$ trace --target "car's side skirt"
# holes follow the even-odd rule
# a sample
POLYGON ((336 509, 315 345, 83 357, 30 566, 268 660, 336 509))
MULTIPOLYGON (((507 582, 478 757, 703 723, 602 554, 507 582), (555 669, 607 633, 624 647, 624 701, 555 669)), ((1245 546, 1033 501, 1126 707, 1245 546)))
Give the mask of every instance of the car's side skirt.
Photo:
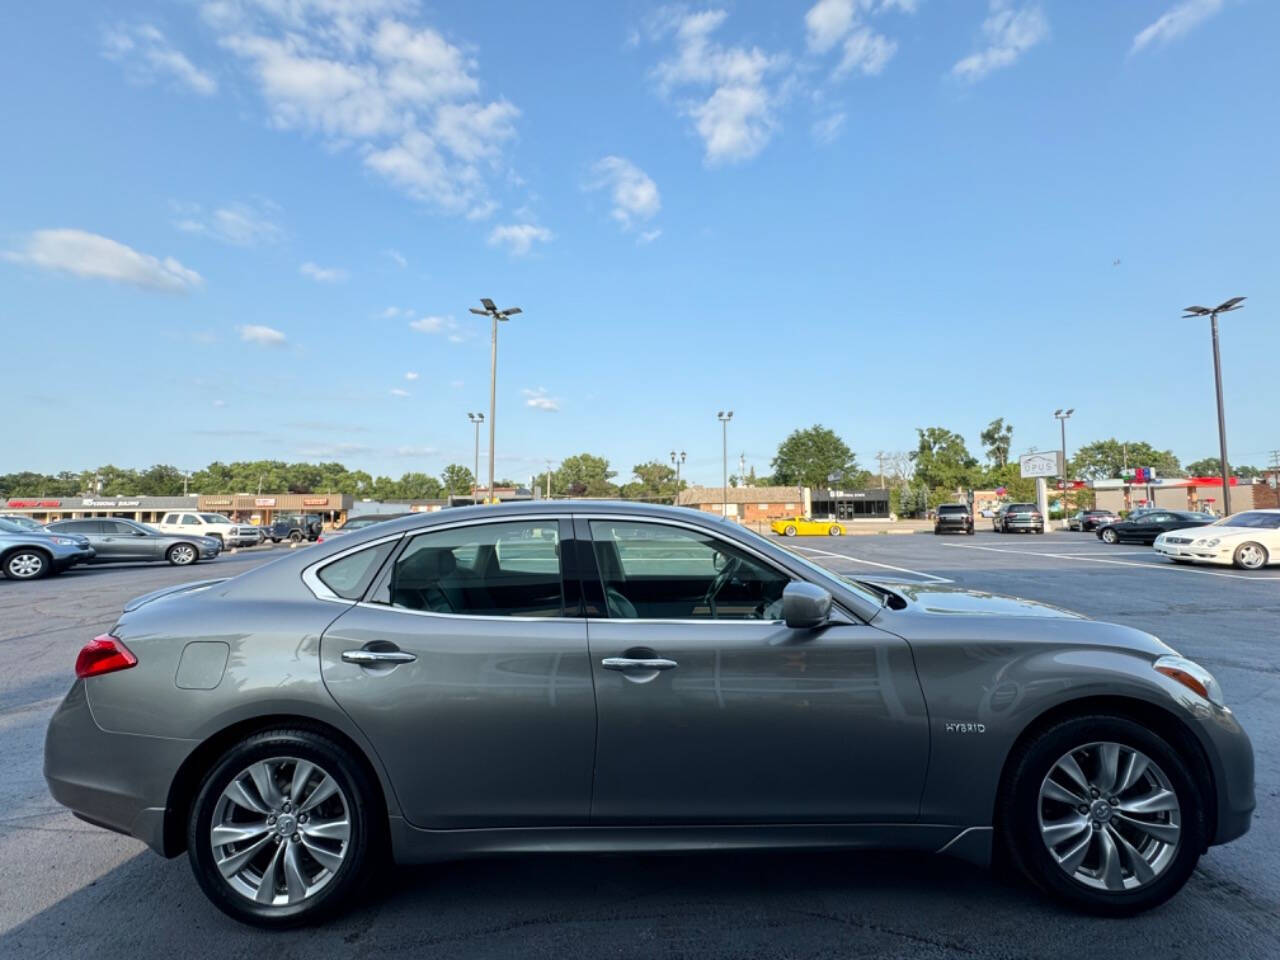
POLYGON ((775 850, 895 849, 942 853, 982 866, 990 865, 993 832, 990 826, 900 823, 697 826, 605 826, 431 830, 413 827, 397 816, 389 820, 394 859, 400 863, 426 863, 485 856, 530 853, 632 853, 775 850))

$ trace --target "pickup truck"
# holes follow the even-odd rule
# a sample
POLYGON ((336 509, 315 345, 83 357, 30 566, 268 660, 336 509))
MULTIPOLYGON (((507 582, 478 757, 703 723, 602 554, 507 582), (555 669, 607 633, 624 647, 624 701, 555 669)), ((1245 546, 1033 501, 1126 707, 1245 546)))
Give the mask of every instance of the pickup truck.
POLYGON ((225 548, 255 545, 261 541, 259 529, 251 524, 238 524, 219 514, 190 511, 173 511, 165 514, 161 521, 151 525, 163 533, 206 536, 218 540, 225 548))

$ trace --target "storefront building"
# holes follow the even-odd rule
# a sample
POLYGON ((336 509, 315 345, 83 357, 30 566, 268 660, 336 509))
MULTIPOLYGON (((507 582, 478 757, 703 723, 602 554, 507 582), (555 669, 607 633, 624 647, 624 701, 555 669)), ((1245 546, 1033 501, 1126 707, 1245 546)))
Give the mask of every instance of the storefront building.
POLYGON ((258 525, 270 525, 277 517, 305 514, 316 514, 322 517, 326 527, 342 525, 352 507, 354 498, 349 494, 335 494, 288 493, 284 494, 205 494, 197 497, 200 511, 224 514, 236 522, 258 525))
POLYGON ((290 494, 256 495, 252 494, 192 495, 184 497, 75 497, 65 498, 21 497, 9 498, 0 508, 0 512, 24 515, 43 523, 66 519, 117 517, 147 523, 159 522, 165 513, 179 510, 220 514, 230 517, 233 521, 261 525, 270 524, 276 517, 298 514, 319 514, 328 526, 340 524, 350 511, 353 498, 346 494, 290 494))
MULTIPOLYGON (((1116 512, 1132 510, 1141 507, 1156 507, 1175 510, 1206 511, 1221 514, 1223 510, 1221 477, 1184 477, 1180 478, 1157 478, 1145 483, 1134 483, 1124 479, 1097 480, 1091 483, 1096 496, 1096 507, 1116 512)), ((1266 484, 1256 484, 1230 477, 1232 513, 1255 508, 1255 490, 1266 494, 1270 490, 1259 490, 1266 484)))

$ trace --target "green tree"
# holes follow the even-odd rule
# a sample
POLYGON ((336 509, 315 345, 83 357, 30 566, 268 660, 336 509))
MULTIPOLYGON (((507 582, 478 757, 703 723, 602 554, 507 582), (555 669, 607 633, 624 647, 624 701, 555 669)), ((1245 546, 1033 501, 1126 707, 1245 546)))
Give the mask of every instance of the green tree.
MULTIPOLYGON (((1219 457, 1206 457, 1193 462, 1186 465, 1185 469, 1188 475, 1195 476, 1215 477, 1220 475, 1220 465, 1221 461, 1219 457)), ((1263 471, 1253 466, 1241 465, 1231 467, 1231 475, 1244 479, 1253 479, 1263 475, 1263 471)))
POLYGON ((1035 479, 1021 477, 1019 463, 1006 463, 1003 467, 994 467, 987 470, 974 480, 974 486, 986 489, 994 490, 1002 487, 1006 489, 1008 500, 1022 502, 1035 501, 1035 479))
POLYGON ((157 464, 139 473, 137 489, 133 493, 144 496, 180 496, 183 492, 183 472, 171 465, 157 464))
POLYGON ((970 454, 961 435, 941 427, 917 428, 918 446, 911 456, 915 464, 915 481, 930 489, 941 489, 952 492, 958 488, 971 486, 979 462, 970 454))
POLYGON ((585 453, 565 458, 553 476, 553 492, 575 496, 598 497, 611 497, 618 495, 618 487, 611 481, 616 472, 609 469, 608 459, 585 453))
POLYGON ((673 502, 677 492, 675 471, 672 467, 657 460, 652 460, 633 466, 634 481, 622 485, 620 492, 623 497, 630 499, 642 499, 652 501, 673 502))
POLYGON ((409 499, 439 499, 444 491, 441 482, 431 475, 419 472, 409 472, 402 475, 398 483, 399 491, 402 498, 409 499))
POLYGON ((852 485, 857 478, 858 468, 853 451, 847 445, 834 431, 819 424, 794 431, 780 444, 771 464, 774 471, 773 479, 776 484, 805 486, 816 489, 825 489, 832 485, 839 486, 852 485))
POLYGON ((1012 442, 1013 428, 1011 424, 1006 424, 1003 418, 997 418, 989 423, 988 427, 980 434, 980 438, 991 464, 998 468, 1006 466, 1009 461, 1009 455, 1012 442))
POLYGON ((1142 467, 1154 468, 1159 476, 1172 477, 1184 475, 1178 459, 1171 451, 1155 449, 1150 443, 1129 440, 1126 444, 1111 437, 1080 447, 1071 461, 1070 472, 1077 477, 1087 479, 1104 479, 1120 477, 1126 462, 1129 468, 1142 467))
POLYGON ((475 482, 473 475, 470 469, 461 464, 454 463, 445 467, 441 475, 441 481, 445 491, 449 495, 456 495, 469 494, 475 482))

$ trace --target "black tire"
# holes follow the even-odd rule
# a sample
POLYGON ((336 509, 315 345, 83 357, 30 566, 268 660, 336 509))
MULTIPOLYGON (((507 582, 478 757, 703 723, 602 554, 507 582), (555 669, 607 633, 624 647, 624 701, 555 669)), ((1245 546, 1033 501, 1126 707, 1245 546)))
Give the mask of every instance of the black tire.
POLYGON ((195 545, 183 542, 174 544, 166 551, 165 558, 170 565, 181 566, 193 565, 199 561, 199 549, 195 545))
POLYGON ((366 888, 372 867, 382 858, 382 832, 376 820, 375 798, 379 795, 362 765, 342 746, 313 730, 284 728, 259 732, 236 744, 220 757, 200 786, 188 815, 187 834, 189 860, 200 887, 214 904, 234 919, 261 927, 286 928, 324 920, 351 906, 366 888), (285 757, 310 761, 334 779, 346 800, 350 832, 342 864, 320 891, 294 905, 262 905, 233 889, 218 869, 209 832, 221 794, 230 782, 256 761, 285 757))
POLYGON ((292 531, 287 538, 293 543, 298 543, 303 540, 303 536, 300 531, 292 531))
POLYGON ((1103 542, 1111 545, 1115 545, 1119 543, 1120 538, 1116 531, 1110 528, 1104 528, 1099 535, 1103 542))
POLYGON ((1240 569, 1251 570, 1261 569, 1266 566, 1270 559, 1268 551, 1261 544, 1251 541, 1238 546, 1233 555, 1233 565, 1240 569))
POLYGON ((840 536, 842 531, 839 525, 833 525, 828 529, 829 536, 836 537, 840 536))
POLYGON ((971 526, 966 531, 967 535, 971 536, 975 536, 975 529, 971 526))
POLYGON ((3 561, 4 574, 7 578, 17 580, 34 580, 48 575, 52 568, 52 561, 49 554, 37 548, 19 547, 6 554, 3 561))
POLYGON ((795 525, 789 525, 784 528, 784 535, 788 537, 792 537, 796 536, 797 532, 795 525))
POLYGON ((1037 888, 1083 911, 1108 916, 1127 916, 1155 907, 1179 891, 1193 871, 1209 837, 1205 802, 1180 751, 1147 726, 1117 715, 1096 714, 1061 720, 1020 744, 1009 757, 997 811, 997 836, 1003 851, 1019 872, 1037 888), (1039 833, 1040 786, 1059 759, 1072 750, 1100 741, 1111 741, 1142 752, 1162 769, 1178 799, 1182 830, 1172 858, 1160 874, 1144 886, 1120 891, 1101 890, 1084 884, 1061 868, 1039 833))

